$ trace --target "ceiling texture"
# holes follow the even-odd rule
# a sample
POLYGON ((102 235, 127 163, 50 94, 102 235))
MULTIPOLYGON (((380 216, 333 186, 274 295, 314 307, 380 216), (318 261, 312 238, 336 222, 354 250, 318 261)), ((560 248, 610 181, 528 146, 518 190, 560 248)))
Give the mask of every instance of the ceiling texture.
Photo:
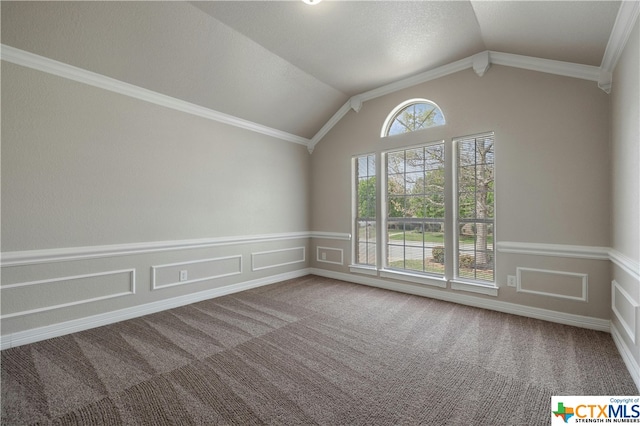
POLYGON ((303 144, 322 136, 321 130, 351 98, 487 51, 497 52, 600 67, 621 5, 620 1, 325 1, 312 6, 298 0, 285 1, 131 2, 2 2, 2 44, 67 64, 287 134, 303 144))

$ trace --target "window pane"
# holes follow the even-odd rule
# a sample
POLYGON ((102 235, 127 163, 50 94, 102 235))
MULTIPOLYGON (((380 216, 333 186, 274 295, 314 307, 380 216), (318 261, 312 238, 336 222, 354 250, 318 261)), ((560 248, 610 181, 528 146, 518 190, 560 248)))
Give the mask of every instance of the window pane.
POLYGON ((388 117, 387 122, 391 123, 385 134, 386 136, 412 132, 418 130, 424 129, 445 124, 445 120, 441 110, 432 102, 425 100, 416 100, 397 111, 393 117, 388 117))
POLYGON ((358 182, 357 194, 358 212, 358 218, 368 218, 372 219, 375 218, 376 212, 376 181, 375 177, 370 177, 368 178, 360 178, 358 182))
POLYGON ((458 265, 456 265, 457 276, 468 279, 495 282, 494 268, 493 221, 495 208, 494 185, 494 146, 493 135, 456 141, 458 158, 457 179, 457 223, 458 265))
POLYGON ((387 252, 388 256, 387 263, 389 267, 414 272, 444 275, 444 195, 444 142, 419 148, 413 148, 388 154, 394 159, 388 161, 387 168, 387 252), (404 196, 398 187, 404 183, 404 196), (436 247, 436 259, 433 251, 436 247), (396 173, 401 169, 403 173, 396 173))
POLYGON ((405 193, 404 188, 404 175, 389 175, 387 182, 387 190, 389 194, 394 195, 402 195, 405 193))
POLYGON ((458 277, 494 282, 494 250, 493 225, 486 223, 465 223, 460 229, 459 237, 458 272, 458 277))
POLYGON ((405 170, 404 167, 404 151, 400 151, 398 152, 392 152, 387 155, 388 171, 389 174, 403 174, 405 170))
POLYGON ((407 194, 416 194, 423 193, 424 189, 424 171, 419 171, 417 172, 407 172, 405 176, 405 190, 407 194))
POLYGON ((387 209, 387 214, 389 218, 401 218, 406 216, 405 200, 404 196, 390 196, 389 197, 387 209))
POLYGON ((367 157, 359 157, 357 160, 357 168, 358 174, 356 175, 360 178, 365 177, 368 175, 367 161, 367 157))
POLYGON ((355 196, 356 210, 355 225, 356 229, 355 254, 355 263, 376 266, 376 236, 375 232, 376 226, 376 194, 375 159, 375 155, 365 155, 357 158, 355 162, 356 172, 356 192, 355 196))

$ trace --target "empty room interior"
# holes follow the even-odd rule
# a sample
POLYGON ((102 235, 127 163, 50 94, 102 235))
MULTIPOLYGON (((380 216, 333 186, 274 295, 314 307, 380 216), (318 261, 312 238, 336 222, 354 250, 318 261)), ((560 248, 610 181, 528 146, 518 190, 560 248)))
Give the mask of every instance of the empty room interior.
POLYGON ((389 1, 27 2, 1 1, 1 274, 2 424, 543 424, 550 421, 552 395, 636 395, 640 386, 640 147, 640 1, 389 1))

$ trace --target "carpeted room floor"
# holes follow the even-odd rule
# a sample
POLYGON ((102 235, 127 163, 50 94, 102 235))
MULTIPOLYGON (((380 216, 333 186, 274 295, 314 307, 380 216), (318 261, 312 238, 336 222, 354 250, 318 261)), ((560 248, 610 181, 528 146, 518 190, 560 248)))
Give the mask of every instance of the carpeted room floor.
POLYGON ((309 276, 275 284, 25 346, 2 351, 2 424, 174 424, 277 424, 374 425, 419 424, 477 425, 498 424, 537 425, 551 422, 551 395, 633 395, 637 390, 609 334, 358 285, 315 276, 309 276))

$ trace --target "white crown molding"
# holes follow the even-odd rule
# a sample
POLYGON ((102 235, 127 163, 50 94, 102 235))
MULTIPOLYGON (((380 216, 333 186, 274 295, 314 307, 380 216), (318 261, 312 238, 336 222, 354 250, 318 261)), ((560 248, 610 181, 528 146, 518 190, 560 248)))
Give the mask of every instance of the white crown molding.
POLYGON ((258 243, 306 238, 311 238, 311 232, 293 232, 289 233, 223 237, 200 239, 118 244, 98 246, 93 246, 62 248, 7 252, 0 253, 0 267, 33 265, 34 264, 71 261, 149 253, 158 252, 191 249, 204 248, 217 246, 258 243))
POLYGON ((311 155, 316 145, 349 111, 352 107, 351 100, 349 100, 330 118, 328 122, 324 124, 320 130, 316 133, 310 141, 308 145, 308 150, 311 155))
POLYGON ((387 95, 405 89, 461 71, 472 68, 478 76, 483 76, 492 64, 507 66, 598 82, 601 76, 599 67, 505 53, 492 51, 484 51, 459 60, 380 87, 354 96, 342 106, 320 130, 314 136, 307 147, 311 154, 315 147, 338 122, 352 109, 358 113, 361 108, 363 102, 387 95))
MULTIPOLYGON (((490 51, 485 51, 437 68, 377 88, 352 97, 346 102, 312 138, 308 139, 175 98, 90 71, 6 45, 0 43, 0 59, 19 65, 148 102, 204 118, 286 141, 304 145, 311 154, 318 142, 352 109, 358 113, 364 102, 470 68, 481 77, 488 70, 492 63, 599 82, 603 80, 598 67, 570 63, 490 51)), ((602 87, 610 86, 610 82, 602 81, 602 87)), ((637 8, 636 4, 632 9, 637 16, 637 8)), ((624 43, 628 37, 629 29, 625 34, 624 43)))
POLYGON ((172 109, 254 132, 286 141, 308 146, 311 140, 230 115, 146 89, 109 77, 16 48, 2 44, 0 44, 0 58, 5 61, 22 66, 82 83, 172 109))
POLYGON ((485 51, 480 53, 473 56, 473 67, 474 71, 478 76, 482 77, 491 66, 490 55, 490 51, 485 51))
POLYGON ((492 64, 500 65, 540 72, 575 78, 597 82, 600 75, 600 68, 595 66, 586 65, 546 59, 520 55, 490 51, 490 59, 492 64))
POLYGON ((411 77, 406 78, 380 87, 363 93, 358 95, 364 101, 370 100, 390 94, 420 84, 446 76, 473 67, 473 56, 465 58, 427 71, 426 71, 411 77))
POLYGON ((640 13, 640 1, 637 0, 633 1, 622 1, 608 41, 600 68, 601 74, 597 86, 608 94, 611 92, 613 76, 613 72, 628 40, 629 36, 640 13))
POLYGON ((314 148, 335 125, 352 109, 358 113, 363 102, 370 100, 435 79, 466 69, 472 67, 473 61, 473 57, 469 57, 440 67, 395 82, 354 96, 341 107, 319 131, 314 136, 311 140, 308 146, 309 152, 312 153, 314 148))
POLYGON ((606 92, 604 93, 610 94, 612 86, 613 74, 614 73, 602 70, 600 72, 600 76, 598 82, 598 87, 604 91, 606 92))
POLYGON ((609 72, 613 72, 627 42, 636 21, 640 13, 640 1, 628 1, 621 1, 620 7, 606 48, 600 68, 604 71, 609 72))

